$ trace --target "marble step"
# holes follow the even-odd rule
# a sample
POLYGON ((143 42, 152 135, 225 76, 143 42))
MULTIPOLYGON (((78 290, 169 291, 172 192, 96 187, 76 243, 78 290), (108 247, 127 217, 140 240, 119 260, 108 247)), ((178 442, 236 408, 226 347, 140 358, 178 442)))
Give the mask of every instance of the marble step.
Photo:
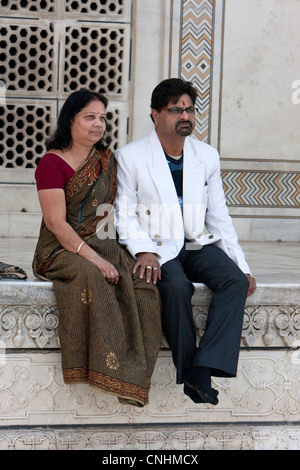
POLYGON ((56 426, 52 427, 2 427, 0 431, 0 450, 95 450, 106 451, 104 455, 98 454, 100 465, 109 463, 109 458, 114 459, 114 464, 129 465, 129 458, 137 459, 132 466, 136 468, 141 461, 142 468, 146 465, 171 464, 195 464, 201 462, 200 451, 222 450, 226 451, 239 450, 299 450, 300 429, 298 424, 274 425, 244 424, 200 424, 184 424, 152 426, 108 426, 104 428, 100 425, 77 427, 56 426), (134 451, 145 451, 138 454, 134 451))
MULTIPOLYGON (((0 333, 2 349, 0 360, 1 381, 0 400, 0 425, 38 426, 63 424, 73 427, 100 424, 107 425, 142 424, 147 425, 213 423, 269 423, 286 424, 300 421, 300 350, 299 324, 300 312, 300 285, 258 285, 255 295, 248 300, 246 306, 239 365, 237 377, 233 379, 213 378, 213 385, 219 392, 219 406, 195 405, 183 392, 182 385, 175 384, 175 370, 167 343, 163 340, 152 380, 149 405, 142 409, 120 404, 116 398, 83 384, 68 386, 64 384, 61 369, 61 362, 57 330, 59 319, 51 282, 1 281, 0 286, 0 333)), ((212 293, 202 284, 197 284, 193 302, 194 318, 199 340, 202 334, 212 293)))
POLYGON ((2 212, 31 213, 40 212, 40 207, 37 194, 36 186, 32 184, 8 184, 0 183, 0 213, 2 212))
POLYGON ((0 239, 3 238, 17 239, 22 238, 35 238, 38 236, 42 217, 40 212, 0 212, 0 239))
MULTIPOLYGON (((296 263, 298 246, 285 246, 286 254, 275 246, 265 245, 249 246, 255 271, 259 271, 263 253, 266 258, 259 280, 256 293, 246 303, 239 365, 237 377, 233 379, 213 378, 213 385, 219 392, 219 402, 217 406, 193 403, 183 392, 182 385, 175 384, 175 370, 167 343, 163 341, 151 383, 150 403, 142 409, 120 404, 116 398, 84 384, 65 385, 62 376, 58 332, 59 316, 51 283, 31 279, 27 281, 0 281, 0 288, 0 369, 1 382, 0 393, 0 449, 42 448, 47 449, 97 449, 112 450, 151 449, 155 450, 254 449, 299 449, 300 435, 300 327, 300 284, 297 280, 297 270, 293 275, 292 260, 296 263), (284 275, 284 269, 288 264, 289 270, 284 275)), ((197 284, 193 300, 194 321, 200 340, 206 319, 211 293, 203 284, 197 284)), ((15 258, 29 264, 35 242, 29 241, 15 258)), ((6 246, 7 257, 11 258, 9 248, 16 248, 11 239, 6 246)))
POLYGON ((36 189, 35 184, 17 183, 0 183, 0 237, 18 238, 21 237, 36 237, 38 236, 41 219, 41 212, 36 189))

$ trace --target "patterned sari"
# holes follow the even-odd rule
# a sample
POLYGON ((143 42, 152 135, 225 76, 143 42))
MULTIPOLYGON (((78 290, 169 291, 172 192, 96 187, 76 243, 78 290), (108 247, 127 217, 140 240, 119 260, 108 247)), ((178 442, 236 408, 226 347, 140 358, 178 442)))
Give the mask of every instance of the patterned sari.
POLYGON ((52 280, 60 317, 59 332, 61 346, 63 377, 67 384, 84 382, 97 387, 104 391, 118 396, 120 401, 140 406, 147 405, 149 398, 150 382, 161 342, 160 300, 157 288, 152 284, 148 284, 132 273, 134 260, 115 238, 99 237, 96 232, 100 222, 105 226, 105 215, 96 213, 98 206, 102 204, 114 205, 117 192, 116 162, 110 150, 93 151, 85 163, 72 177, 65 188, 67 213, 67 221, 80 236, 88 244, 101 256, 114 265, 119 272, 120 278, 118 285, 109 284, 95 266, 83 257, 67 251, 59 243, 53 233, 49 231, 42 220, 40 234, 33 262, 33 271, 37 277, 52 280))

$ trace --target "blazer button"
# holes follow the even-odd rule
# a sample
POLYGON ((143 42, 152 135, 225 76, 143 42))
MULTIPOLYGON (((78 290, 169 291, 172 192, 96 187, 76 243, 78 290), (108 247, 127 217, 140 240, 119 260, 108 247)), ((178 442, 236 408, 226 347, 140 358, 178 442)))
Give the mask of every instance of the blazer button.
POLYGON ((159 234, 155 234, 154 237, 155 239, 159 239, 160 237, 160 235, 159 234))
POLYGON ((160 241, 158 241, 157 244, 158 246, 162 246, 162 242, 160 241))
POLYGON ((214 235, 209 235, 209 239, 213 239, 214 237, 214 235))
POLYGON ((150 215, 151 211, 150 210, 146 210, 146 214, 149 215, 150 215))

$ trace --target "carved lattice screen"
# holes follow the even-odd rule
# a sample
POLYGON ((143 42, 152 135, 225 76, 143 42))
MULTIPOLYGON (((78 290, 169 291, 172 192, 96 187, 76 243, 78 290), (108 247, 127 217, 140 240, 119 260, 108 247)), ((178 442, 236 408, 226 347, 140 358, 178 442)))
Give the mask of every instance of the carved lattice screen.
POLYGON ((61 105, 71 92, 81 88, 87 88, 104 93, 110 100, 109 117, 113 147, 124 144, 126 139, 128 108, 128 87, 130 43, 130 8, 131 0, 103 0, 99 1, 85 0, 1 0, 0 37, 0 81, 1 85, 0 110, 0 168, 11 169, 21 169, 35 168, 45 149, 45 141, 51 132, 61 105))

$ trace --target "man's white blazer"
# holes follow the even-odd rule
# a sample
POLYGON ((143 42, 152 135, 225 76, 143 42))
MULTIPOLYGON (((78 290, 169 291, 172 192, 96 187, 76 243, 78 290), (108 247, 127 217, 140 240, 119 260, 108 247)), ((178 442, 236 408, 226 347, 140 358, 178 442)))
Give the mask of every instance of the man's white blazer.
POLYGON ((244 273, 251 273, 243 252, 239 245, 237 235, 228 212, 220 172, 220 161, 218 152, 211 146, 191 137, 186 137, 183 152, 183 207, 180 206, 167 160, 155 129, 150 134, 119 149, 115 153, 118 165, 118 179, 119 187, 116 208, 116 224, 120 243, 126 246, 130 253, 134 256, 139 252, 155 252, 159 257, 160 265, 176 257, 185 243, 188 249, 198 249, 207 244, 215 244, 231 257, 244 273))

